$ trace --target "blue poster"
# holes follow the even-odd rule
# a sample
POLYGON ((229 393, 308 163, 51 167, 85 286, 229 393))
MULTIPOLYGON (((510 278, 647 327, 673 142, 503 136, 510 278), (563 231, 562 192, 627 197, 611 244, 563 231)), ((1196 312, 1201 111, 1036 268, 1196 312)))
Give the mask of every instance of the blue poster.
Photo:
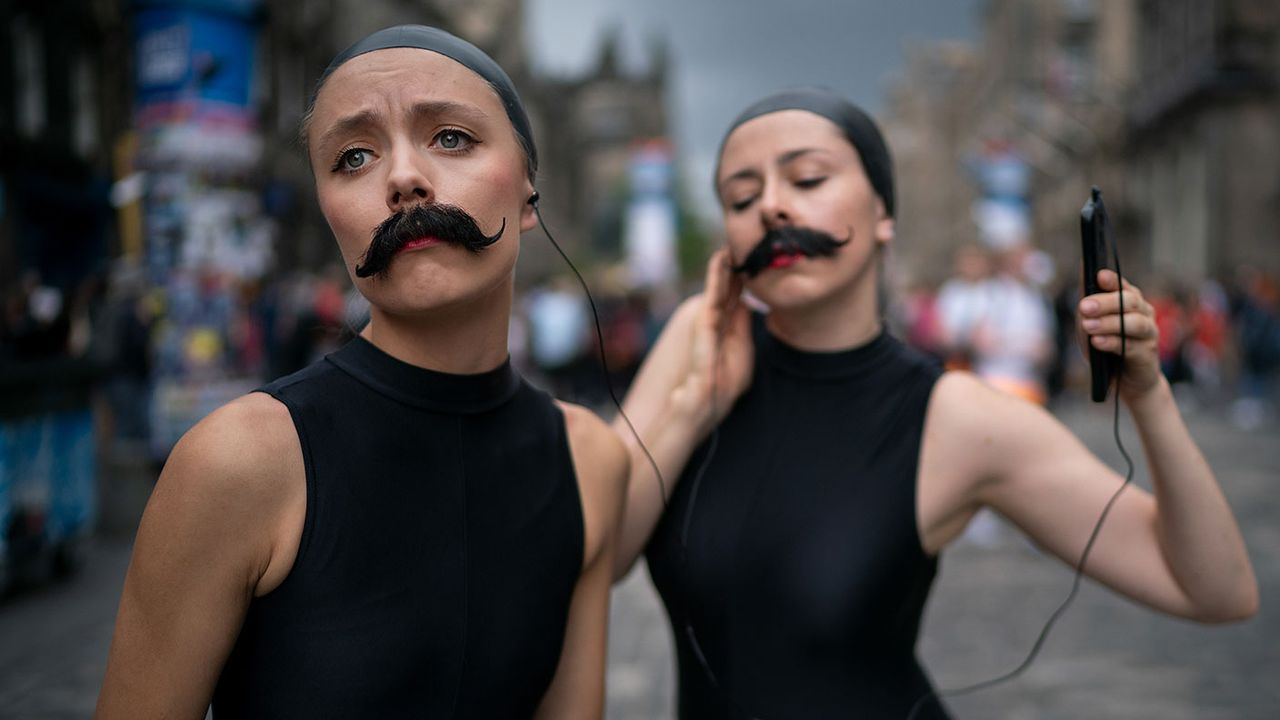
POLYGON ((140 117, 155 122, 170 120, 181 110, 189 114, 214 108, 223 112, 248 112, 250 108, 259 0, 242 0, 229 2, 169 1, 150 0, 134 2, 135 64, 136 104, 140 117))

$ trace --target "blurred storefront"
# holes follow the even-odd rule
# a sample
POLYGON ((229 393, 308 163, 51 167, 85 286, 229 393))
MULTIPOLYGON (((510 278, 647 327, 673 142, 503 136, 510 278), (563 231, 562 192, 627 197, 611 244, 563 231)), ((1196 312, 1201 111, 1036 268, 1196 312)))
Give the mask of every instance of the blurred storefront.
POLYGON ((272 265, 274 226, 263 213, 259 171, 263 142, 258 127, 252 84, 261 14, 260 0, 213 2, 202 0, 137 0, 133 5, 135 76, 135 127, 138 139, 135 167, 142 175, 143 240, 137 260, 149 281, 152 315, 150 398, 137 400, 148 404, 150 452, 163 459, 179 437, 206 413, 259 384, 264 367, 264 335, 254 307, 261 281, 272 265))

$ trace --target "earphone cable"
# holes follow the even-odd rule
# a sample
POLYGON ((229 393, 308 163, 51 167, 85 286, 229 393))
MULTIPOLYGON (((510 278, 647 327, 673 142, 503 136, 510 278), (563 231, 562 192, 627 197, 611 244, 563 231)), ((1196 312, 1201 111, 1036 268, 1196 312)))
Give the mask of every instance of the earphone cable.
POLYGON ((572 271, 582 288, 592 313, 597 342, 597 346, 605 387, 613 404, 651 466, 657 480, 663 507, 667 507, 668 499, 667 486, 658 464, 643 441, 640 435, 625 412, 613 389, 605 351, 604 339, 598 311, 585 279, 554 238, 544 222, 538 204, 538 199, 536 195, 530 201, 541 228, 553 246, 572 271))

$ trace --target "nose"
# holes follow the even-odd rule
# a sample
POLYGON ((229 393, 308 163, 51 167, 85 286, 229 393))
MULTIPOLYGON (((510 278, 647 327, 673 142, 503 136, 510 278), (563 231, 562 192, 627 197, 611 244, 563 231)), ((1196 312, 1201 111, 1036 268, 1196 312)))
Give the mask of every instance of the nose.
POLYGON ((785 191, 780 183, 768 181, 762 189, 758 206, 763 224, 768 230, 792 224, 794 213, 790 205, 790 196, 785 191))
POLYGON ((412 146, 394 147, 390 159, 390 167, 387 177, 387 189, 386 200, 388 208, 394 213, 416 204, 426 204, 434 201, 434 191, 427 172, 426 161, 412 146))

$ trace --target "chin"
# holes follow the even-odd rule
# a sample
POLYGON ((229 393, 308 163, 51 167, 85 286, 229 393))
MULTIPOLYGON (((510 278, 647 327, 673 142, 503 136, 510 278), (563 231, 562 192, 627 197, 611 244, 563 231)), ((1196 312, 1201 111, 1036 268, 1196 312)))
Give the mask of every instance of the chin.
POLYGON ((772 309, 802 309, 807 306, 818 304, 832 295, 834 290, 824 279, 789 270, 767 270, 756 278, 748 281, 747 288, 755 297, 772 309))
POLYGON ((475 309, 492 302, 497 298, 510 295, 514 277, 512 273, 495 273, 490 268, 478 269, 474 272, 463 272, 457 269, 427 268, 419 267, 412 273, 393 274, 377 282, 377 287, 364 286, 361 291, 371 303, 385 313, 404 316, 428 316, 442 311, 475 309))

